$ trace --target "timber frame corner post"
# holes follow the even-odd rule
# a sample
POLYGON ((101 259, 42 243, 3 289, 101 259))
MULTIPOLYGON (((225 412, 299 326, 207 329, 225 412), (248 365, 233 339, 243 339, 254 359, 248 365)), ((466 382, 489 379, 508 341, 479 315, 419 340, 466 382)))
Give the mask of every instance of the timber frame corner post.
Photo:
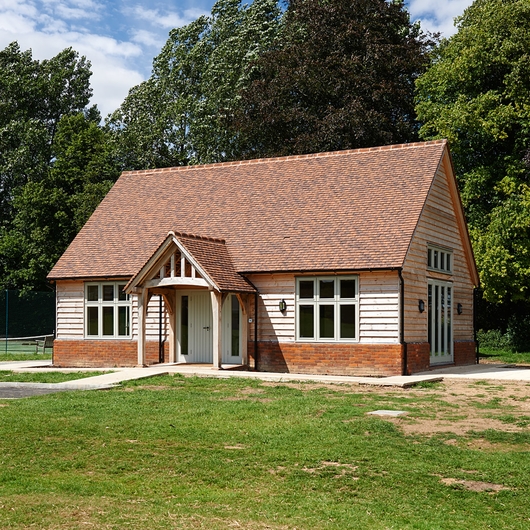
POLYGON ((144 367, 147 366, 146 361, 146 326, 147 308, 152 294, 147 287, 139 290, 138 297, 138 366, 144 367))

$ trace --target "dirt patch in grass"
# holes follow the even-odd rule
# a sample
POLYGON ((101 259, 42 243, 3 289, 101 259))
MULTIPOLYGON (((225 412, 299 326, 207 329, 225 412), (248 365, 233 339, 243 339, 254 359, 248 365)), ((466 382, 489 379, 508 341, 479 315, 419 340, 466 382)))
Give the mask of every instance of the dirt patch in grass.
POLYGON ((441 478, 442 483, 448 486, 460 487, 469 491, 480 492, 484 492, 495 493, 499 491, 511 489, 502 485, 489 482, 476 481, 459 479, 451 478, 441 478))
MULTIPOLYGON (((505 417, 524 419, 530 415, 530 385, 519 382, 477 381, 446 379, 441 384, 432 389, 409 389, 405 395, 410 398, 415 396, 425 398, 427 391, 437 403, 446 403, 446 407, 430 406, 428 401, 418 403, 419 412, 396 418, 384 418, 400 427, 407 434, 413 435, 418 434, 425 435, 441 433, 453 433, 457 435, 464 435, 472 431, 480 432, 490 429, 508 432, 523 432, 528 430, 528 426, 514 421, 506 421, 505 417)), ((373 388, 371 392, 384 393, 395 393, 395 390, 373 388)), ((445 443, 451 443, 450 439, 445 443)))

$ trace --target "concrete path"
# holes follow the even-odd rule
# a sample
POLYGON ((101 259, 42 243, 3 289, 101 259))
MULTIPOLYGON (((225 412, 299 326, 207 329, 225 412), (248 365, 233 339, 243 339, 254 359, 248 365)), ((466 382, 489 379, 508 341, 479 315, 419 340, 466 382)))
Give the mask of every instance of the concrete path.
MULTIPOLYGON (((146 378, 164 374, 178 373, 187 376, 226 378, 232 377, 247 378, 276 382, 285 382, 290 381, 341 384, 354 384, 384 386, 410 387, 422 382, 432 382, 441 381, 445 378, 486 379, 530 382, 530 367, 517 367, 508 365, 481 364, 462 367, 446 367, 410 376, 374 377, 363 377, 260 372, 252 372, 240 370, 231 370, 229 366, 217 371, 208 365, 185 365, 161 364, 143 368, 117 368, 109 369, 109 373, 62 383, 51 384, 37 383, 0 383, 0 397, 19 397, 59 391, 106 389, 112 388, 124 381, 146 378)), ((49 360, 36 361, 0 362, 0 371, 5 370, 17 372, 69 372, 106 371, 103 369, 63 368, 56 368, 51 365, 49 360)))

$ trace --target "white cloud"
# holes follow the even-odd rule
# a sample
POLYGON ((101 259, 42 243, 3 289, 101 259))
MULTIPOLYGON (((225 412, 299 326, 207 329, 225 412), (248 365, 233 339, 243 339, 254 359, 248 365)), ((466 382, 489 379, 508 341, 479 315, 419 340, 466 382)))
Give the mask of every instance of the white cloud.
POLYGON ((141 30, 134 30, 133 33, 132 40, 137 43, 143 45, 150 47, 154 47, 160 50, 164 43, 164 39, 160 38, 159 34, 140 29, 141 30))
POLYGON ((463 14, 464 10, 472 4, 474 0, 444 0, 436 2, 432 2, 432 0, 411 0, 407 2, 409 11, 413 20, 420 20, 422 25, 423 29, 433 32, 441 32, 443 37, 449 37, 457 31, 454 25, 454 18, 463 14))
POLYGON ((157 9, 149 9, 137 4, 126 11, 141 20, 151 23, 152 25, 164 28, 171 29, 183 26, 188 24, 206 12, 202 10, 194 8, 184 10, 182 15, 175 12, 167 12, 163 13, 157 9))

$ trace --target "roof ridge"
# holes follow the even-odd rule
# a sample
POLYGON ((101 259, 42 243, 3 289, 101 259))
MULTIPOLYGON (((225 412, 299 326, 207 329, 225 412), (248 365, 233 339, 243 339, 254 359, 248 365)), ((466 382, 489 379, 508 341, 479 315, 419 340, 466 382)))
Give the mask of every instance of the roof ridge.
POLYGON ((281 157, 261 158, 243 160, 191 165, 149 169, 123 171, 122 175, 138 174, 157 173, 181 171, 200 170, 212 168, 260 164, 285 161, 329 157, 360 153, 364 153, 380 151, 425 147, 433 145, 444 145, 448 143, 447 139, 434 140, 378 146, 325 152, 319 153, 313 153, 298 155, 290 155, 281 157))
POLYGON ((210 237, 186 233, 178 231, 170 231, 167 235, 172 235, 179 239, 182 238, 199 240, 213 242, 222 244, 226 244, 226 240, 223 239, 210 237))

